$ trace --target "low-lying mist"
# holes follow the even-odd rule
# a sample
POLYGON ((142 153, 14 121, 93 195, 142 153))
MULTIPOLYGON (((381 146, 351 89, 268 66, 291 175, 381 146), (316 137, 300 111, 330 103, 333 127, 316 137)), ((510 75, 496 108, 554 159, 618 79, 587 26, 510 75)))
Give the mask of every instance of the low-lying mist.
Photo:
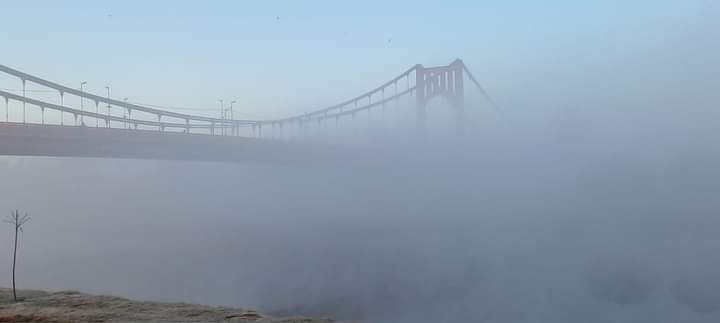
MULTIPOLYGON (((91 93, 214 118, 228 106, 232 118, 267 120, 306 113, 341 102, 382 84, 417 63, 431 69, 460 58, 499 106, 491 107, 470 80, 464 82, 467 133, 458 138, 454 130, 455 115, 439 96, 429 101, 426 140, 414 140, 416 97, 409 95, 383 105, 377 95, 359 101, 380 103, 369 115, 359 112, 336 122, 312 122, 306 142, 299 126, 264 127, 266 139, 283 137, 312 153, 334 151, 339 158, 316 163, 224 163, 123 159, 0 157, 0 218, 17 209, 31 216, 19 241, 17 281, 18 289, 73 290, 145 300, 198 303, 247 308, 271 314, 320 316, 371 323, 720 323, 720 0, 668 1, 452 1, 317 2, 301 1, 141 2, 2 2, 1 64, 91 93)), ((123 108, 53 90, 3 72, 0 88, 8 92, 66 106, 120 116, 123 108)), ((0 121, 58 123, 62 115, 37 106, 0 99, 0 121)), ((13 230, 0 222, 0 287, 11 286, 13 230)), ((411 76, 393 85, 400 94, 414 84, 411 76)), ((65 126, 75 121, 71 113, 64 113, 65 126)), ((94 121, 87 121, 87 135, 92 136, 94 121)), ((162 122, 186 122, 168 115, 162 122)))
MULTIPOLYGON (((714 139, 720 114, 706 105, 679 110, 672 108, 638 109, 593 106, 543 111, 543 118, 527 118, 525 112, 509 110, 484 118, 461 139, 432 140, 425 144, 384 145, 378 140, 357 150, 346 164, 298 165, 203 163, 163 161, 5 157, 0 167, 0 207, 28 211, 32 217, 20 242, 18 283, 20 288, 72 289, 152 300, 193 302, 254 308, 276 314, 302 314, 382 322, 715 322, 720 318, 720 266, 718 224, 720 151, 714 139)), ((0 236, 1 255, 10 255, 10 228, 0 236)), ((0 258, 0 275, 9 283, 10 257, 0 258)))

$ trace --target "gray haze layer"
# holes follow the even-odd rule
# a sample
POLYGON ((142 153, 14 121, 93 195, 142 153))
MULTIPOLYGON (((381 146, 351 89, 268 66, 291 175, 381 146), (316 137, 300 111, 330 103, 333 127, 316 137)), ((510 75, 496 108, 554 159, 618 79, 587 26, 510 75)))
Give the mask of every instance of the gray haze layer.
MULTIPOLYGON (((717 196, 720 154, 714 140, 718 112, 698 107, 687 109, 591 109, 551 111, 552 118, 530 123, 505 115, 501 125, 472 135, 474 140, 393 154, 386 148, 371 147, 367 165, 304 167, 125 160, 4 158, 0 200, 7 209, 20 208, 34 216, 20 242, 20 286, 25 288, 72 289, 150 299, 255 307, 270 311, 333 315, 377 321, 416 321, 599 322, 717 322, 718 314, 701 314, 677 302, 670 293, 672 282, 685 276, 704 277, 704 285, 719 285, 717 196), (593 281, 617 285, 624 290, 604 298, 602 289, 593 293, 593 281), (632 296, 638 281, 651 281, 648 295, 632 296), (628 292, 632 301, 621 301, 628 292)), ((9 255, 10 231, 2 235, 2 254, 9 255)), ((3 275, 9 275, 9 256, 0 260, 3 275)))
MULTIPOLYGON (((515 71, 536 78, 515 82, 517 89, 496 91, 503 110, 496 112, 474 100, 467 105, 474 122, 465 140, 452 140, 447 128, 434 129, 426 146, 387 144, 377 137, 361 149, 364 157, 346 165, 294 166, 93 159, 3 158, 0 167, 0 208, 27 210, 33 218, 21 238, 18 279, 20 288, 71 289, 148 299, 253 307, 266 311, 328 315, 385 322, 719 322, 720 295, 719 216, 720 204, 720 148, 718 144, 720 66, 716 31, 694 39, 675 39, 670 32, 667 40, 681 43, 629 61, 619 59, 570 70, 515 71)), ((0 278, 9 285, 10 227, 0 235, 0 278)), ((438 101, 429 108, 438 111, 446 108, 438 101)))

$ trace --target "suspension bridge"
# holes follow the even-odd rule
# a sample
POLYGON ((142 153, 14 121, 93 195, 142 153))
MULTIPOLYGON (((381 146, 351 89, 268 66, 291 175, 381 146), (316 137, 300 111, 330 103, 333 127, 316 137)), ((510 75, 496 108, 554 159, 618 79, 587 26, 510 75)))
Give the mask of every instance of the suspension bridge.
POLYGON ((226 118, 225 112, 218 118, 176 112, 91 93, 59 84, 0 64, 0 72, 18 79, 22 88, 18 91, 0 90, 5 106, 4 121, 0 121, 0 155, 92 157, 230 161, 277 161, 282 162, 300 160, 309 155, 308 146, 282 139, 285 133, 305 133, 312 128, 326 128, 330 123, 337 129, 360 114, 370 114, 372 110, 383 109, 402 100, 411 100, 415 116, 414 131, 420 140, 425 137, 427 122, 427 104, 434 97, 444 97, 455 112, 455 130, 461 135, 465 128, 465 83, 467 79, 492 103, 490 98, 461 59, 444 66, 427 67, 418 64, 371 90, 336 105, 282 118, 258 120, 226 118), (45 92, 57 93, 57 100, 38 99, 28 95, 28 83, 44 88, 45 92), (15 109, 22 109, 20 120, 10 119, 10 103, 20 104, 15 109), (66 104, 68 97, 79 98, 79 107, 66 104), (36 117, 30 122, 29 114, 36 117))

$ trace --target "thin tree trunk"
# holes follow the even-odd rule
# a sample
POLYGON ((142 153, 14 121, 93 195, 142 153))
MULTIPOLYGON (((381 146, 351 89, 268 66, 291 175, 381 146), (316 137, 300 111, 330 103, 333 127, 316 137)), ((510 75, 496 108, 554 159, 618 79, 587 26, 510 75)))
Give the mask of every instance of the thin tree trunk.
MULTIPOLYGON (((15 302, 17 302, 16 287, 15 278, 16 258, 17 250, 18 234, 18 230, 19 228, 16 224, 15 229, 14 247, 13 254, 12 276, 12 278, 13 298, 15 302)), ((18 216, 16 212, 16 217, 18 216)))

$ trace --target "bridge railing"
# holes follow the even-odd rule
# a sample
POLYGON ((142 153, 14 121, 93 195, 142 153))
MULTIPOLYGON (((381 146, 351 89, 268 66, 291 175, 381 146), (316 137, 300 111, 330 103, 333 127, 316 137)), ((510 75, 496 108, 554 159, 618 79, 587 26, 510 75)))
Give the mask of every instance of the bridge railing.
MULTIPOLYGON (((231 125, 234 121, 224 119, 200 116, 174 112, 147 107, 97 95, 84 91, 68 87, 37 77, 11 68, 0 64, 0 71, 19 78, 23 83, 23 87, 26 80, 46 87, 58 91, 60 95, 69 94, 93 101, 97 104, 104 103, 118 107, 127 109, 129 111, 140 111, 155 115, 160 119, 164 116, 192 121, 197 121, 213 123, 220 125, 224 124, 231 125)), ((253 123, 253 121, 245 120, 237 120, 237 122, 253 123)))
MULTIPOLYGON (((239 135, 239 128, 252 127, 254 137, 257 129, 262 137, 262 126, 283 127, 283 124, 298 124, 304 127, 315 121, 319 123, 328 119, 339 119, 348 116, 354 116, 358 113, 370 110, 382 106, 406 96, 414 96, 426 98, 428 90, 450 91, 450 87, 443 83, 425 83, 429 74, 446 72, 451 69, 457 73, 466 75, 494 105, 490 98, 461 60, 457 60, 448 65, 426 68, 419 64, 412 67, 388 81, 373 89, 355 97, 332 106, 284 118, 260 120, 245 120, 217 118, 187 114, 153 108, 97 95, 85 91, 68 87, 1 65, 0 71, 18 78, 23 82, 23 96, 0 90, 0 96, 5 98, 6 108, 8 100, 22 102, 25 110, 26 103, 41 108, 43 125, 45 121, 45 109, 61 111, 61 126, 63 121, 63 113, 73 114, 76 126, 78 117, 82 120, 86 117, 104 121, 107 127, 111 127, 111 122, 122 122, 126 128, 128 124, 137 129, 138 125, 154 127, 161 131, 168 129, 179 129, 188 132, 192 129, 206 130, 211 134, 215 134, 215 130, 220 129, 224 135, 226 129, 230 129, 232 135, 239 135), (27 97, 25 93, 26 82, 31 82, 48 88, 58 92, 60 96, 60 105, 27 97), (95 102, 96 112, 69 107, 63 104, 65 94, 81 97, 81 103, 86 99, 95 102), (127 117, 110 115, 110 106, 126 109, 127 117), (143 120, 133 116, 132 111, 138 111, 148 114, 158 120, 143 120), (108 114, 97 113, 97 108, 101 102, 108 105, 108 114), (164 117, 185 122, 163 121, 164 117)), ((25 122, 25 112, 23 112, 23 122, 25 122)))
MULTIPOLYGON (((26 97, 0 90, 0 96, 4 97, 6 101, 11 100, 36 106, 43 110, 48 109, 58 111, 65 113, 72 114, 76 122, 79 116, 82 116, 109 121, 120 122, 129 125, 136 129, 138 125, 157 127, 161 130, 174 128, 175 129, 210 129, 213 125, 201 124, 162 122, 158 122, 139 119, 127 118, 112 115, 108 115, 87 111, 79 110, 26 97)), ((216 125, 215 128, 231 128, 233 125, 227 124, 216 125)), ((44 115, 44 110, 42 113, 42 124, 45 124, 44 115)))

